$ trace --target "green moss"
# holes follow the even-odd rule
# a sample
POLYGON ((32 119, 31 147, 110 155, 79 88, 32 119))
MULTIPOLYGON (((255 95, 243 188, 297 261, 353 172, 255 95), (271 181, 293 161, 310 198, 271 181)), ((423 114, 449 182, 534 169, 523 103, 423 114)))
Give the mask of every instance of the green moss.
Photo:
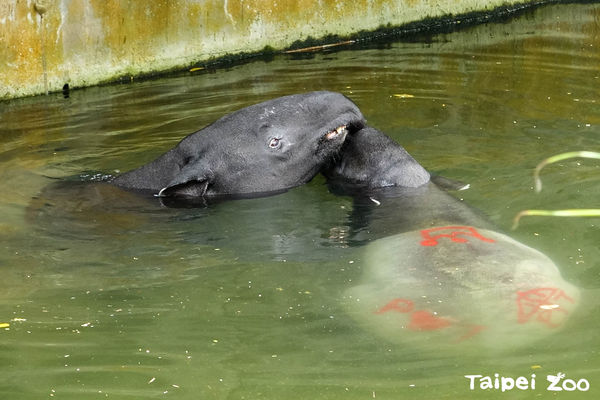
MULTIPOLYGON (((355 47, 372 43, 384 43, 397 40, 401 38, 405 40, 416 39, 422 40, 423 35, 432 35, 440 33, 447 33, 478 24, 492 22, 502 22, 533 9, 533 7, 543 4, 571 2, 568 0, 538 0, 503 6, 490 10, 457 15, 447 15, 443 17, 429 18, 397 26, 389 24, 383 25, 377 29, 369 31, 362 31, 346 36, 330 34, 319 38, 311 37, 295 41, 286 48, 278 49, 268 45, 259 51, 253 52, 241 52, 224 56, 198 60, 194 63, 165 70, 144 73, 134 72, 128 73, 105 80, 100 85, 115 83, 128 83, 134 81, 187 73, 194 69, 193 73, 201 73, 221 68, 242 64, 250 61, 261 60, 265 62, 271 61, 276 55, 288 51, 339 43, 352 40, 355 47)), ((349 47, 345 46, 327 48, 329 51, 338 51, 349 47)), ((292 57, 303 57, 312 55, 299 53, 292 57)), ((573 0, 572 2, 589 2, 595 0, 573 0)))
POLYGON ((264 47, 261 52, 263 56, 264 55, 266 56, 269 55, 276 54, 277 52, 278 51, 274 48, 268 45, 264 47))

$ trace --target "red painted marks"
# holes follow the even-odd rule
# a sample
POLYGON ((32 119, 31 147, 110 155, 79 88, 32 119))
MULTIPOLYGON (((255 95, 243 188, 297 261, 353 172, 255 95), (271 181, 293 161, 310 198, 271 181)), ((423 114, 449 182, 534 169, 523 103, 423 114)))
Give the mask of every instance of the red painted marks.
POLYGON ((486 329, 487 329, 487 327, 482 325, 474 325, 470 327, 470 328, 467 332, 456 340, 456 343, 458 343, 471 338, 472 337, 478 334, 482 331, 486 329))
POLYGON ((398 298, 392 300, 384 306, 375 312, 375 314, 381 314, 392 311, 402 313, 411 313, 408 329, 420 331, 429 331, 442 329, 451 325, 451 321, 447 318, 439 317, 429 311, 423 310, 417 310, 413 312, 414 308, 414 304, 411 300, 398 298))
POLYGON ((522 292, 518 291, 516 300, 518 309, 518 323, 523 324, 529 322, 534 319, 551 327, 557 327, 561 324, 568 312, 558 303, 562 300, 572 303, 576 302, 571 297, 567 296, 565 292, 558 288, 537 288, 522 292))
POLYGON ((478 239, 482 241, 491 243, 495 242, 494 240, 483 236, 474 228, 469 226, 447 226, 445 227, 438 227, 429 229, 421 230, 421 235, 423 239, 420 243, 423 246, 436 246, 438 243, 438 239, 443 238, 449 238, 452 242, 459 243, 466 243, 469 241, 462 236, 469 236, 478 239), (435 232, 442 232, 435 235, 431 234, 435 232))
POLYGON ((414 303, 410 300, 406 299, 396 298, 391 301, 374 313, 381 314, 389 311, 393 311, 403 313, 407 313, 412 311, 414 307, 414 303))
POLYGON ((427 310, 414 310, 414 302, 408 299, 397 298, 392 300, 378 310, 373 313, 378 314, 383 314, 389 312, 394 312, 407 314, 410 313, 410 317, 407 328, 408 330, 421 332, 428 331, 438 331, 453 326, 463 331, 467 329, 465 333, 456 340, 450 341, 453 343, 458 343, 471 338, 487 328, 481 325, 471 325, 462 323, 446 317, 441 317, 427 310))
POLYGON ((412 313, 410 322, 407 328, 411 330, 422 331, 426 331, 439 330, 447 327, 451 325, 451 321, 448 319, 443 317, 439 317, 428 311, 422 310, 418 310, 412 313))

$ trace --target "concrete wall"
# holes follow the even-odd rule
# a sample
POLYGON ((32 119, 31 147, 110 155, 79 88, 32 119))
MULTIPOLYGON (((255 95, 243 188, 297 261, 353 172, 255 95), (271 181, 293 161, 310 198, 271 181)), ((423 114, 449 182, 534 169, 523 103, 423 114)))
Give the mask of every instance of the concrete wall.
POLYGON ((276 49, 284 49, 296 40, 303 40, 310 36, 317 38, 330 34, 345 36, 364 30, 373 30, 385 25, 397 26, 431 17, 491 10, 502 5, 527 2, 531 0, 61 0, 0 0, 0 99, 18 97, 60 90, 66 82, 72 87, 89 86, 118 78, 187 67, 197 62, 243 52, 256 52, 268 45, 276 49))

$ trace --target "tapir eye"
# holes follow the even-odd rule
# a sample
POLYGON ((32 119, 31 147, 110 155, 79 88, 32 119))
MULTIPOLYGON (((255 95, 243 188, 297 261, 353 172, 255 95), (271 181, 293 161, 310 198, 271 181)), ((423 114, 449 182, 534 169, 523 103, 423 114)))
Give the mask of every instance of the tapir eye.
POLYGON ((274 149, 281 147, 281 139, 277 138, 271 138, 269 141, 269 145, 268 143, 269 148, 274 149))

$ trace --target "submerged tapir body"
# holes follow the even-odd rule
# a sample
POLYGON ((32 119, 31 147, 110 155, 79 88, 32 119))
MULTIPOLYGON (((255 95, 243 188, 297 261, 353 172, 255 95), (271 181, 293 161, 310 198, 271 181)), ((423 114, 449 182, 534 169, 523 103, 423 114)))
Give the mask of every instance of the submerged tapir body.
POLYGON ((247 107, 225 116, 208 126, 186 137, 175 147, 149 163, 115 178, 111 184, 128 189, 150 191, 161 196, 206 197, 228 195, 266 193, 280 191, 308 182, 317 174, 324 164, 342 145, 348 132, 359 130, 364 124, 363 116, 354 103, 339 93, 327 92, 313 92, 304 94, 285 96, 247 107))
POLYGON ((579 290, 562 278, 557 267, 547 256, 497 231, 485 217, 431 182, 420 165, 398 144, 393 143, 381 153, 380 144, 389 140, 383 133, 369 127, 366 135, 359 134, 344 144, 342 151, 336 158, 337 164, 329 165, 324 173, 338 189, 355 197, 351 219, 354 230, 353 240, 368 242, 362 254, 363 277, 358 285, 346 291, 345 297, 349 312, 369 329, 386 338, 407 345, 439 351, 445 350, 474 351, 477 355, 482 350, 508 350, 531 343, 563 326, 579 303, 579 290))

